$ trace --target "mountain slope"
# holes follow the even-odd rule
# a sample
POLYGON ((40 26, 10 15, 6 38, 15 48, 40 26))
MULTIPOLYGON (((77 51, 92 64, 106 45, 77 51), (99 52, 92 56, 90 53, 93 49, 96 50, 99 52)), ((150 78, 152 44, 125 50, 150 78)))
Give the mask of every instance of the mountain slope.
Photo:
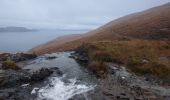
POLYGON ((136 13, 120 18, 109 23, 97 29, 87 33, 84 35, 78 38, 73 39, 71 36, 72 39, 69 40, 67 36, 67 39, 68 41, 58 44, 58 41, 51 42, 44 45, 42 45, 37 48, 33 48, 32 51, 38 54, 42 54, 51 52, 67 50, 71 50, 81 45, 81 44, 90 42, 106 40, 112 40, 132 39, 136 39, 155 40, 163 40, 170 41, 170 3, 163 5, 158 7, 152 8, 148 10, 142 12, 136 13))

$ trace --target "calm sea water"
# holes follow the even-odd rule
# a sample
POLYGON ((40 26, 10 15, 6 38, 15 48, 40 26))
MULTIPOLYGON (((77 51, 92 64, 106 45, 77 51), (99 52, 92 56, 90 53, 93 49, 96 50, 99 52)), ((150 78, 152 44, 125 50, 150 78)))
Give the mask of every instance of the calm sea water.
POLYGON ((3 52, 9 52, 13 53, 18 52, 23 52, 27 51, 32 48, 36 46, 47 42, 60 36, 62 36, 72 34, 76 34, 88 32, 83 30, 77 31, 78 30, 74 31, 72 30, 68 31, 54 30, 47 31, 47 30, 45 31, 28 32, 12 32, 4 33, 0 33, 0 53, 3 52))

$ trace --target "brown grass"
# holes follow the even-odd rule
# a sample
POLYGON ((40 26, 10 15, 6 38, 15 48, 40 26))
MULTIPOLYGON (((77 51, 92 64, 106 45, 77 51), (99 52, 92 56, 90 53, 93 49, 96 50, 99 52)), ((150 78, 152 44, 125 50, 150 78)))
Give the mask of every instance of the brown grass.
POLYGON ((2 69, 6 69, 19 70, 21 69, 15 62, 11 61, 7 61, 9 60, 5 61, 2 63, 2 69))
POLYGON ((61 51, 72 50, 84 43, 87 43, 97 41, 106 40, 110 41, 115 40, 127 40, 133 38, 133 39, 158 40, 165 40, 170 41, 170 3, 164 5, 147 10, 142 12, 136 13, 122 17, 116 20, 112 21, 101 27, 100 27, 97 29, 87 33, 80 38, 72 39, 74 37, 67 38, 62 40, 63 42, 55 40, 44 45, 42 45, 36 48, 32 49, 36 54, 42 54, 52 52, 61 51))
MULTIPOLYGON (((99 63, 94 65, 94 67, 98 67, 96 65, 99 67, 102 67, 98 65, 104 65, 103 63, 108 62, 112 62, 126 65, 126 66, 134 72, 136 73, 143 74, 151 74, 157 76, 161 78, 166 78, 170 76, 170 62, 167 60, 160 60, 160 57, 164 57, 166 58, 170 56, 170 52, 169 43, 160 41, 162 42, 152 41, 152 42, 137 40, 139 41, 116 41, 112 42, 108 41, 91 43, 92 44, 88 44, 89 50, 89 57, 91 62, 93 62, 94 61, 99 63)), ((97 68, 100 69, 102 69, 101 68, 97 68)))

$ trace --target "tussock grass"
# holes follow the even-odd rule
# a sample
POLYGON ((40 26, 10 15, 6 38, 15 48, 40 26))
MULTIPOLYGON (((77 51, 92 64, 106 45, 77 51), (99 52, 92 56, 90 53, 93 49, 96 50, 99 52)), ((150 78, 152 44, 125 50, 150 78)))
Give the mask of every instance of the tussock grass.
POLYGON ((18 70, 22 69, 14 62, 9 60, 5 61, 2 63, 2 69, 7 69, 18 70))
POLYGON ((170 75, 170 62, 167 60, 161 60, 160 57, 165 57, 165 58, 170 56, 170 44, 166 42, 160 41, 146 41, 138 40, 135 40, 131 41, 108 41, 96 42, 88 44, 88 53, 90 60, 91 63, 90 66, 92 69, 100 70, 100 71, 104 69, 105 71, 104 66, 103 68, 105 62, 112 62, 122 64, 126 66, 132 71, 138 74, 150 74, 156 76, 160 78, 168 78, 170 75), (94 68, 97 67, 99 68, 94 68), (95 61, 95 65, 94 63, 95 61))

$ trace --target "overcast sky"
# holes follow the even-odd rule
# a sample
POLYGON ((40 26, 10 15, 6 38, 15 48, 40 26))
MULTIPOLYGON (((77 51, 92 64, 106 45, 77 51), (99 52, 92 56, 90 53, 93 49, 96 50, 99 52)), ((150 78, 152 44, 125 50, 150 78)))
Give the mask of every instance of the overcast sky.
POLYGON ((164 4, 168 2, 170 2, 170 0, 0 0, 0 26, 22 26, 32 28, 48 28, 69 29, 92 29, 100 26, 112 20, 128 14, 140 11, 156 6, 164 4))

